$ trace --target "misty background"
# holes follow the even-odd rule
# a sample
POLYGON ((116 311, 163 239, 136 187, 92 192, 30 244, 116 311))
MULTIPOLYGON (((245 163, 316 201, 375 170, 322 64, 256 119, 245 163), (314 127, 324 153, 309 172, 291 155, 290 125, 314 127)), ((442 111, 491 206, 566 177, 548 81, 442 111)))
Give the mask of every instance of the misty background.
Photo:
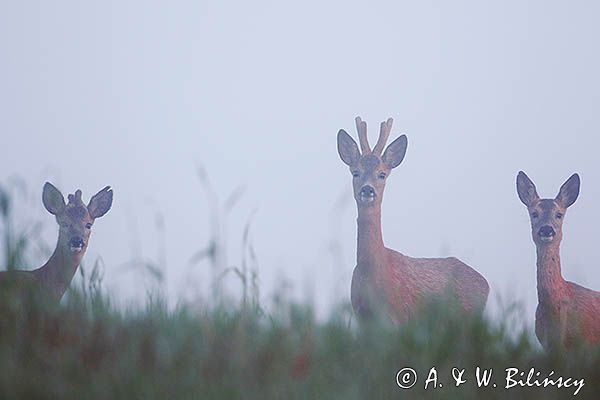
MULTIPOLYGON (((243 229, 251 218, 250 237, 257 259, 262 299, 283 288, 298 299, 311 299, 321 311, 348 298, 356 248, 356 206, 352 198, 350 172, 337 156, 336 133, 342 127, 355 137, 354 116, 366 119, 373 144, 381 121, 391 116, 395 121, 390 140, 405 132, 410 140, 406 158, 388 180, 383 205, 383 235, 387 246, 413 257, 456 256, 484 274, 492 288, 488 308, 494 308, 498 298, 522 301, 531 325, 536 304, 535 248, 531 238, 528 214, 516 195, 515 176, 521 168, 534 180, 542 197, 554 197, 562 183, 575 171, 582 175, 582 194, 566 215, 562 249, 563 277, 596 290, 600 289, 596 244, 600 212, 600 174, 598 168, 600 77, 598 3, 592 2, 415 2, 369 1, 299 2, 253 1, 104 2, 92 5, 74 1, 0 2, 0 184, 11 186, 17 176, 27 182, 28 196, 18 195, 18 223, 22 228, 35 221, 43 222, 42 238, 53 247, 58 227, 41 204, 41 186, 48 179, 66 194, 81 187, 85 201, 107 184, 114 188, 113 210, 95 223, 84 265, 104 260, 104 286, 124 302, 142 301, 153 282, 142 269, 131 267, 131 260, 151 260, 163 269, 169 299, 210 298, 208 262, 191 263, 192 256, 207 245, 211 235, 212 209, 197 173, 203 167, 221 204, 232 194, 239 197, 232 211, 220 217, 228 247, 226 265, 241 265, 243 229)), ((28 269, 40 266, 46 259, 41 256, 28 269)))

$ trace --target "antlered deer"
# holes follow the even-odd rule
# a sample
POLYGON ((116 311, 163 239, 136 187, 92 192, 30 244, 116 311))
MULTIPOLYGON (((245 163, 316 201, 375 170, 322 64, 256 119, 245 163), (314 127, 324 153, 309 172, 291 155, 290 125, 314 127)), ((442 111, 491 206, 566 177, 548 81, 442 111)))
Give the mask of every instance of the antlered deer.
POLYGON ((565 280, 561 273, 560 246, 562 238, 562 225, 566 211, 578 198, 580 186, 579 174, 574 174, 562 185, 555 199, 540 199, 533 183, 522 170, 517 177, 517 190, 520 200, 527 206, 531 223, 533 240, 537 250, 537 282, 538 302, 535 327, 536 335, 545 349, 568 347, 579 339, 592 345, 600 342, 600 293, 565 280))
POLYGON ((403 161, 407 147, 407 138, 404 134, 395 140, 383 151, 392 127, 392 118, 381 123, 379 139, 373 150, 369 148, 366 123, 357 116, 356 123, 362 155, 354 140, 343 130, 339 130, 337 140, 339 154, 343 162, 349 166, 353 178, 353 189, 358 211, 357 264, 353 273, 351 292, 351 299, 354 311, 362 319, 378 314, 386 316, 396 323, 402 323, 417 315, 421 306, 432 300, 446 300, 448 295, 460 309, 469 313, 482 311, 485 306, 490 288, 485 278, 472 268, 455 258, 411 258, 384 246, 381 228, 381 204, 386 181, 392 169, 396 167, 403 161))
POLYGON ((64 198, 60 191, 48 182, 44 185, 42 200, 47 211, 54 215, 59 226, 59 233, 56 248, 48 261, 41 267, 32 271, 18 270, 12 270, 0 272, 0 284, 9 286, 38 291, 56 301, 60 300, 70 284, 87 248, 92 225, 96 219, 106 214, 112 205, 113 193, 109 186, 105 187, 92 197, 87 206, 83 203, 81 190, 77 190, 74 194, 68 196, 68 203, 65 204, 64 198))

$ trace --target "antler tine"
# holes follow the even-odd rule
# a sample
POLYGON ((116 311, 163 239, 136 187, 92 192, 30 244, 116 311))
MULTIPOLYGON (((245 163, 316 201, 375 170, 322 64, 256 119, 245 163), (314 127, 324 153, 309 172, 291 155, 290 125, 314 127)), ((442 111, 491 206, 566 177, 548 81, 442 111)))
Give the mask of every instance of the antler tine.
POLYGON ((358 115, 355 120, 358 133, 361 150, 362 154, 366 154, 371 153, 371 150, 368 142, 367 133, 367 126, 366 122, 361 120, 361 119, 358 115))
POLYGON ((67 196, 68 200, 69 203, 73 204, 83 201, 81 200, 82 192, 79 188, 78 190, 76 190, 74 194, 70 194, 67 196))
POLYGON ((390 134, 393 122, 393 120, 390 116, 387 121, 381 123, 380 128, 380 134, 376 145, 374 149, 373 148, 373 153, 380 155, 382 154, 384 147, 387 141, 390 134))

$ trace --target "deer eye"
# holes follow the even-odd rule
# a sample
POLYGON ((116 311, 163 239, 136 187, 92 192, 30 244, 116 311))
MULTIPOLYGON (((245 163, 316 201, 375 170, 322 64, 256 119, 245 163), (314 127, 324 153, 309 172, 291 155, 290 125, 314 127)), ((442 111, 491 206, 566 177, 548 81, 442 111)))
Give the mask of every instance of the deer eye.
POLYGON ((353 171, 352 174, 352 176, 356 178, 356 177, 360 177, 358 176, 360 175, 358 171, 353 171))
POLYGON ((380 172, 378 176, 379 179, 384 179, 386 178, 386 174, 384 172, 380 172))
POLYGON ((92 225, 91 223, 88 223, 84 226, 88 229, 91 229, 92 225))
POLYGON ((556 214, 556 219, 562 219, 563 215, 563 214, 559 212, 559 213, 556 214))
POLYGON ((537 219, 539 216, 538 212, 535 211, 531 213, 531 217, 534 219, 537 219))

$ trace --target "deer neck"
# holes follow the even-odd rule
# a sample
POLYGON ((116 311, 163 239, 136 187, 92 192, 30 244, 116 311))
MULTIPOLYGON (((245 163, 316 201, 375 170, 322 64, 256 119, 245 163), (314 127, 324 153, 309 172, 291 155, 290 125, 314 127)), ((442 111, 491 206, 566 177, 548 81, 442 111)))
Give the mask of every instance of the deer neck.
POLYGON ((87 248, 87 242, 79 253, 72 253, 67 245, 63 244, 68 242, 59 236, 57 245, 52 255, 44 265, 36 271, 41 281, 43 287, 56 301, 60 300, 68 288, 80 263, 87 248))
POLYGON ((537 247, 537 278, 538 300, 540 304, 545 304, 560 301, 564 298, 566 287, 566 283, 561 274, 561 263, 560 258, 559 243, 545 245, 541 245, 537 247))
POLYGON ((357 222, 358 227, 357 250, 357 264, 362 267, 374 268, 384 264, 385 248, 383 243, 381 227, 381 205, 370 207, 359 207, 357 222))

